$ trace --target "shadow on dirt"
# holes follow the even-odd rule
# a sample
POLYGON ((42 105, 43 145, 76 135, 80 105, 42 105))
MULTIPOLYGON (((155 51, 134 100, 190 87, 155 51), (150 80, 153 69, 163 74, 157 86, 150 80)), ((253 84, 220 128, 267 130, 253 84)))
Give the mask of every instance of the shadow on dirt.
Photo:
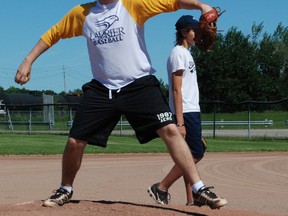
POLYGON ((168 207, 164 205, 155 205, 141 204, 129 202, 119 201, 113 201, 101 200, 97 201, 85 200, 72 200, 68 203, 74 204, 78 204, 82 201, 85 201, 97 204, 111 205, 118 204, 134 206, 146 208, 157 209, 161 210, 174 212, 178 214, 188 215, 197 216, 208 216, 205 214, 203 214, 191 212, 186 211, 171 207, 168 207))

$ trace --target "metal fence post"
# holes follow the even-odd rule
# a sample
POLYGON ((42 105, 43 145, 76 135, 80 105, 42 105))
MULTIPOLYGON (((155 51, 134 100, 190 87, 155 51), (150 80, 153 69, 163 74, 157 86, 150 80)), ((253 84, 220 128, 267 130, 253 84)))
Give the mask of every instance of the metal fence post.
POLYGON ((251 103, 248 103, 248 139, 252 138, 251 137, 251 115, 250 117, 251 113, 250 115, 250 109, 251 103))
POLYGON ((213 122, 213 139, 215 139, 216 135, 215 136, 216 126, 216 115, 217 103, 215 102, 213 102, 214 106, 213 122))

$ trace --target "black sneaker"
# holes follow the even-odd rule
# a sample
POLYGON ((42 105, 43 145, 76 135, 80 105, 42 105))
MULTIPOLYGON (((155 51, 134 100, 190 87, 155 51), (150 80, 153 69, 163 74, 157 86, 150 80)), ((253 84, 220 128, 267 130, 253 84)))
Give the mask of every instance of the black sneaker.
POLYGON ((213 187, 202 187, 197 193, 193 193, 194 203, 194 205, 199 206, 207 205, 208 206, 212 209, 219 209, 227 204, 227 200, 218 196, 214 193, 209 190, 215 188, 213 187))
POLYGON ((155 183, 157 184, 154 184, 150 187, 149 187, 147 191, 153 199, 154 199, 156 203, 161 204, 168 204, 171 198, 169 193, 165 191, 163 191, 158 188, 160 183, 155 183))
POLYGON ((70 194, 66 189, 60 188, 58 189, 53 191, 54 194, 45 200, 44 199, 43 206, 48 207, 61 206, 64 204, 69 202, 72 197, 73 193, 73 191, 72 190, 70 194))

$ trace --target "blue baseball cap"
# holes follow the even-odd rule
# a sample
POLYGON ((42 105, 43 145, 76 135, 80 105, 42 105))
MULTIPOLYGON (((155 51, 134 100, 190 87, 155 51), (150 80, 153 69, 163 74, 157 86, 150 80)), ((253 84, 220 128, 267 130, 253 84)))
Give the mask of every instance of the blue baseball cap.
POLYGON ((193 16, 189 15, 183 15, 183 16, 179 18, 175 25, 176 29, 176 30, 180 30, 186 27, 191 27, 193 29, 197 29, 198 27, 199 22, 196 20, 195 20, 193 16))

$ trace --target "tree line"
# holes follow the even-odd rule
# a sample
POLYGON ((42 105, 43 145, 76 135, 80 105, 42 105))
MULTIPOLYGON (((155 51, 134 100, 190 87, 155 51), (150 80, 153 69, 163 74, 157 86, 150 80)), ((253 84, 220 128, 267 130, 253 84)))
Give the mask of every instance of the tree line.
MULTIPOLYGON (((288 90, 287 86, 288 80, 288 28, 279 23, 276 29, 273 33, 264 32, 264 26, 261 22, 258 26, 254 23, 251 28, 251 34, 245 35, 235 27, 231 27, 225 34, 219 34, 215 43, 211 51, 205 52, 201 52, 194 46, 191 47, 191 52, 196 64, 200 94, 200 99, 202 103, 213 101, 223 101, 229 103, 236 103, 244 101, 271 101, 280 100, 288 97, 288 90)), ((5 90, 0 86, 0 92, 13 93, 30 93, 32 92, 24 88, 20 89, 15 87, 11 87, 5 90)), ((160 80, 161 90, 168 99, 168 84, 160 80)), ((57 95, 53 90, 36 90, 31 93, 50 94, 57 95)), ((287 104, 276 105, 274 109, 287 110, 287 104)), ((69 94, 81 93, 81 89, 75 89, 74 91, 70 91, 69 94)), ((233 111, 236 109, 230 107, 227 111, 233 111)), ((60 95, 65 95, 65 92, 61 92, 60 95)))
MULTIPOLYGON (((204 53, 199 51, 196 47, 192 47, 191 52, 194 58, 196 64, 201 101, 224 101, 230 103, 235 103, 243 101, 274 101, 283 99, 288 97, 288 90, 287 86, 288 80, 288 28, 279 23, 275 31, 272 33, 263 32, 264 27, 262 22, 258 26, 254 23, 251 29, 251 34, 245 35, 235 27, 230 28, 225 35, 218 35, 216 43, 210 52, 204 53)), ((278 105, 277 108, 287 110, 287 106, 278 105)))

